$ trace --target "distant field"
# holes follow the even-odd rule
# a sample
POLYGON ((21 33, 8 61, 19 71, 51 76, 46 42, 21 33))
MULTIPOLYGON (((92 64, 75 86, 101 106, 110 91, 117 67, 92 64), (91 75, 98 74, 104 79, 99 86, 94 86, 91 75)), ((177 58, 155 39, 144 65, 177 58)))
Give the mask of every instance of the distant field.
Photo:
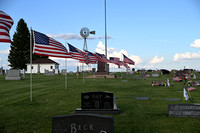
MULTIPOLYGON (((30 103, 30 80, 29 75, 19 81, 6 81, 4 76, 0 76, 0 132, 5 133, 50 133, 52 126, 52 117, 56 115, 69 115, 75 113, 75 109, 81 107, 81 92, 98 91, 106 91, 113 92, 117 98, 117 104, 122 114, 114 116, 114 127, 115 133, 200 133, 200 118, 194 118, 186 117, 184 118, 168 117, 168 104, 185 103, 200 103, 200 87, 190 92, 194 100, 193 102, 189 101, 184 101, 182 92, 183 88, 183 82, 174 82, 174 87, 166 87, 162 86, 156 87, 152 87, 151 84, 152 80, 164 80, 170 76, 166 75, 161 75, 161 77, 155 78, 152 77, 144 79, 130 79, 131 75, 126 76, 124 72, 122 76, 127 78, 109 79, 85 79, 84 85, 81 75, 77 79, 76 75, 68 75, 67 80, 67 89, 65 89, 65 77, 61 75, 53 76, 45 76, 42 74, 33 74, 33 101, 30 103), (136 100, 136 97, 149 97, 151 100, 136 100), (173 99, 181 99, 181 101, 167 101, 166 98, 173 99), (122 80, 128 80, 128 82, 122 82, 122 80)), ((196 74, 198 78, 195 80, 200 80, 200 75, 196 74)))

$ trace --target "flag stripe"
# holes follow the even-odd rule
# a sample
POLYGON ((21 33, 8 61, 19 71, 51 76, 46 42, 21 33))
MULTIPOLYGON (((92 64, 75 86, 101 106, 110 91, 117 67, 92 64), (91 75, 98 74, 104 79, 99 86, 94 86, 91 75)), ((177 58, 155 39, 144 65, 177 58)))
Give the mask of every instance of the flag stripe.
POLYGON ((34 45, 34 49, 33 53, 38 55, 47 56, 57 57, 64 58, 71 58, 71 54, 70 53, 69 54, 67 50, 62 44, 51 38, 42 33, 36 32, 38 31, 33 31, 34 45))
POLYGON ((0 11, 0 42, 12 43, 11 42, 9 32, 14 22, 12 19, 12 18, 2 11, 0 11))

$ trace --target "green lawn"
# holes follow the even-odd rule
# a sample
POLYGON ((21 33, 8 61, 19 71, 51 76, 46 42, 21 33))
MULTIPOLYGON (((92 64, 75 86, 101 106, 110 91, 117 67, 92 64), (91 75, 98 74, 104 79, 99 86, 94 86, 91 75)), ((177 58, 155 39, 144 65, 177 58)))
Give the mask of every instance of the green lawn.
MULTIPOLYGON (((173 87, 163 87, 165 86, 154 87, 150 86, 153 79, 158 80, 164 80, 169 76, 163 75, 158 78, 136 79, 128 79, 127 83, 122 82, 123 79, 85 79, 85 83, 83 84, 82 76, 78 78, 74 75, 68 75, 68 79, 67 89, 65 89, 65 77, 60 75, 54 76, 45 76, 41 74, 33 74, 33 101, 30 103, 30 80, 29 75, 19 81, 6 81, 4 76, 0 76, 0 132, 5 133, 50 133, 52 126, 52 117, 56 115, 69 115, 75 113, 75 109, 81 107, 81 92, 98 91, 106 91, 113 92, 117 98, 117 104, 122 114, 114 116, 114 127, 115 133, 182 133, 200 133, 200 118, 196 118, 184 117, 185 118, 168 117, 168 104, 187 103, 200 103, 200 87, 190 92, 194 100, 193 102, 183 100, 183 92, 179 92, 183 90, 183 82, 175 82, 173 87), (136 100, 136 97, 149 97, 151 100, 136 100), (166 98, 175 99, 181 99, 181 101, 167 101, 166 98)), ((196 74, 198 78, 200 75, 196 74)))

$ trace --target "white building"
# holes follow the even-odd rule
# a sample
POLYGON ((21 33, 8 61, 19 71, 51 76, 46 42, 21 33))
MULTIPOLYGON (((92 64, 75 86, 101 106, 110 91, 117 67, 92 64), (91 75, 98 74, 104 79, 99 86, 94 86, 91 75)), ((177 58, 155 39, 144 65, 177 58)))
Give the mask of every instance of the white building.
MULTIPOLYGON (((59 69, 59 64, 56 62, 50 59, 35 59, 37 60, 33 60, 32 63, 32 73, 45 73, 45 70, 52 71, 57 69, 58 71, 59 69)), ((31 67, 30 63, 25 64, 27 65, 27 73, 31 73, 30 69, 31 67)))

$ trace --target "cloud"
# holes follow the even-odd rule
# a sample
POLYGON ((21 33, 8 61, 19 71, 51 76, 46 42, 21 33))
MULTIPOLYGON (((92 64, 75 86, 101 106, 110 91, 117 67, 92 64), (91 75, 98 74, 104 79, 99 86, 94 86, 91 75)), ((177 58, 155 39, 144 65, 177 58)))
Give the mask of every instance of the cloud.
POLYGON ((200 51, 197 53, 192 53, 188 52, 184 53, 176 53, 173 58, 173 61, 177 61, 186 60, 195 60, 200 59, 200 51))
POLYGON ((200 48, 200 39, 196 39, 191 45, 190 43, 190 46, 196 48, 200 48))
MULTIPOLYGON (((84 38, 80 35, 71 33, 66 33, 68 34, 59 34, 55 35, 51 34, 48 34, 46 35, 52 38, 62 39, 67 40, 80 40, 84 38)), ((90 36, 86 39, 105 39, 104 35, 103 37, 98 37, 90 36)), ((108 36, 107 39, 111 39, 113 37, 108 36)))
POLYGON ((0 54, 7 54, 5 55, 9 54, 10 49, 6 49, 8 50, 0 50, 0 54))
POLYGON ((2 61, 2 58, 0 56, 0 61, 2 61))
MULTIPOLYGON (((123 49, 119 50, 121 51, 116 51, 118 50, 112 47, 108 47, 107 50, 108 54, 108 58, 111 57, 117 57, 121 59, 122 60, 123 60, 122 55, 123 54, 127 56, 131 59, 134 61, 135 61, 136 64, 139 64, 143 62, 141 58, 139 56, 133 55, 129 55, 129 57, 128 54, 128 52, 123 49)), ((95 51, 96 52, 103 54, 105 54, 105 46, 100 40, 95 51)))
POLYGON ((154 56, 152 60, 151 59, 150 64, 154 64, 162 62, 164 59, 164 57, 160 57, 160 59, 158 56, 154 56))

